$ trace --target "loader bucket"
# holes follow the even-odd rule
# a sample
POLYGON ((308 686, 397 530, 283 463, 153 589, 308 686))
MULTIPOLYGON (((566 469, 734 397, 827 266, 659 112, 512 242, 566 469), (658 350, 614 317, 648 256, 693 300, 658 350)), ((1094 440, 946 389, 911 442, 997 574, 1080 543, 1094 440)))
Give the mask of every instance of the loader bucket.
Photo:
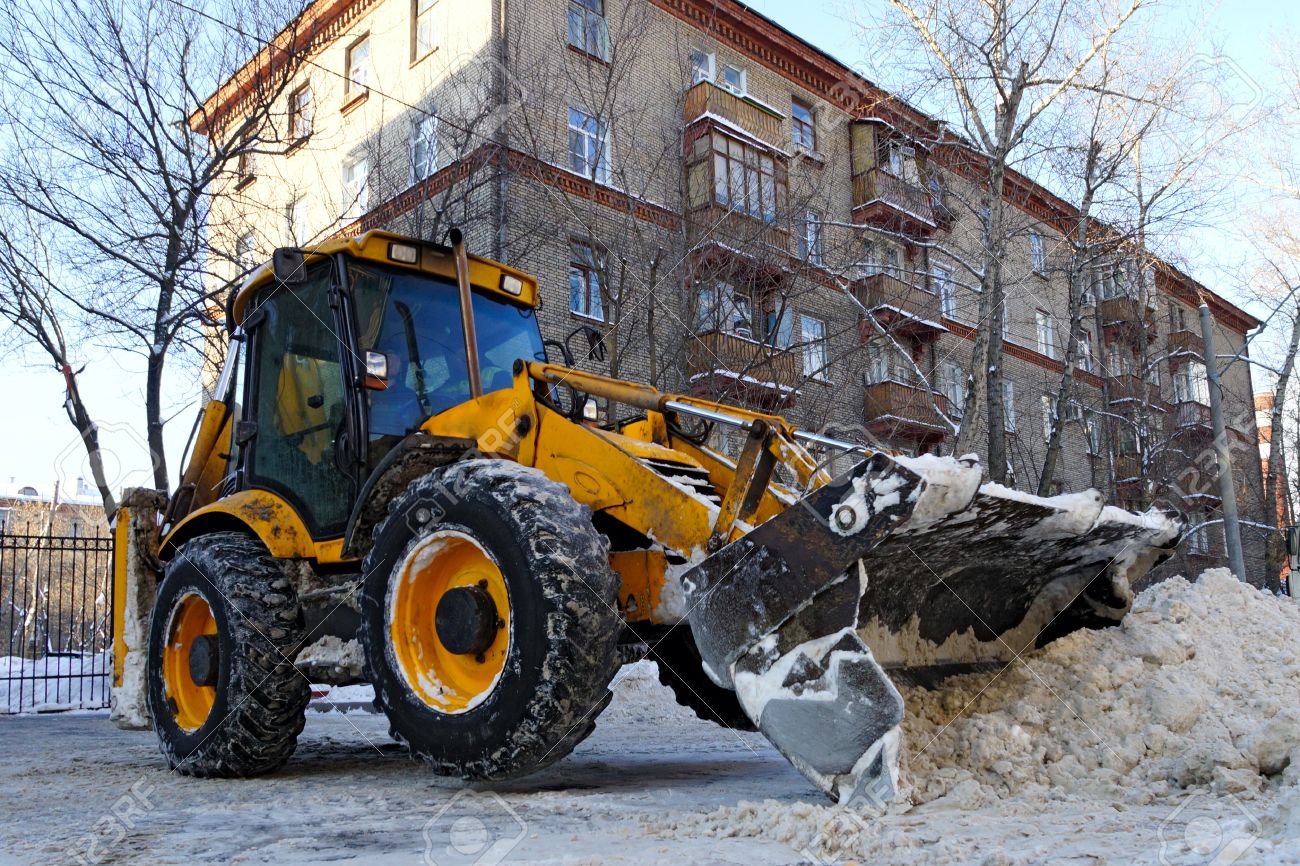
POLYGON ((1012 660, 1021 653, 1079 628, 1112 625, 1124 616, 1132 602, 1130 583, 1171 554, 1183 527, 1177 515, 1152 511, 1139 516, 1105 505, 1097 490, 1042 499, 981 481, 981 469, 973 459, 892 457, 877 453, 745 535, 716 551, 683 576, 692 631, 709 677, 735 691, 743 708, 760 730, 810 780, 835 800, 883 802, 895 795, 903 701, 889 676, 1012 660))

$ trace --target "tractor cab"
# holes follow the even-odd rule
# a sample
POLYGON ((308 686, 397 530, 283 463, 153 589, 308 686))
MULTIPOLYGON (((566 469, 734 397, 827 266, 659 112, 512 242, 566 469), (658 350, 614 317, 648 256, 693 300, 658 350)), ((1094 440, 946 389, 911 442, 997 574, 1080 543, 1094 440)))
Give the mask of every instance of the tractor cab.
POLYGON ((463 311, 453 249, 373 231, 359 238, 330 242, 309 252, 280 249, 271 263, 254 272, 233 298, 230 311, 231 349, 207 415, 219 416, 225 433, 195 438, 195 455, 208 446, 200 461, 191 460, 186 472, 217 462, 199 477, 184 478, 167 517, 171 524, 218 497, 256 490, 271 492, 293 507, 313 540, 342 536, 359 491, 371 473, 397 444, 432 417, 476 396, 510 386, 514 361, 546 360, 535 313, 536 285, 531 278, 488 260, 466 258, 470 311, 463 311), (472 382, 467 346, 467 326, 477 349, 477 390, 472 382))

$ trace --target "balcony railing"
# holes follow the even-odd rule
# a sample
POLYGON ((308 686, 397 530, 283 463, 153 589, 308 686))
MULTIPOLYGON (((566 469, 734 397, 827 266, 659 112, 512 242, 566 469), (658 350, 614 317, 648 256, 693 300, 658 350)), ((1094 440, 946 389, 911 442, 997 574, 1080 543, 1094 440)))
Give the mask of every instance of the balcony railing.
POLYGON ((1169 334, 1167 346, 1169 356, 1188 355, 1202 358, 1204 354, 1204 345, 1200 334, 1187 330, 1175 330, 1169 334))
POLYGON ((712 331, 699 334, 689 341, 688 366, 692 377, 715 375, 721 378, 730 378, 750 385, 792 389, 799 381, 796 352, 781 350, 735 334, 712 331))
POLYGON ((708 115, 716 116, 738 127, 765 142, 779 148, 788 143, 784 133, 781 118, 726 90, 708 81, 701 81, 689 89, 686 94, 683 115, 684 122, 689 123, 708 115))
POLYGON ((1131 374, 1121 374, 1110 377, 1108 385, 1109 402, 1112 404, 1126 402, 1145 402, 1158 406, 1162 403, 1159 386, 1147 381, 1139 376, 1131 374))
POLYGON ((1142 466, 1141 459, 1138 455, 1120 454, 1115 457, 1114 468, 1116 482, 1132 482, 1142 477, 1142 466))
POLYGON ((872 205, 883 205, 885 209, 921 225, 933 228, 936 223, 928 191, 877 167, 867 170, 853 178, 853 204, 855 209, 872 205))
POLYGON ((1174 409, 1173 420, 1176 427, 1183 430, 1192 429, 1201 429, 1209 431, 1213 429, 1211 410, 1209 406, 1196 401, 1184 401, 1176 403, 1174 409))
POLYGON ((902 432, 901 427, 923 428, 919 432, 934 434, 946 434, 950 428, 936 410, 950 416, 950 408, 946 397, 909 384, 889 380, 870 384, 865 387, 864 412, 867 423, 874 431, 887 435, 897 432, 902 432))
MULTIPOLYGON (((752 255, 757 247, 789 255, 792 237, 784 225, 779 221, 768 222, 743 211, 728 207, 713 200, 706 206, 689 213, 688 218, 693 243, 698 245, 710 240, 720 241, 730 248, 748 250, 752 255)), ((776 265, 780 259, 758 253, 750 258, 771 265, 776 265)))
MULTIPOLYGON (((859 301, 871 311, 883 310, 884 314, 899 314, 911 320, 912 325, 938 329, 942 314, 938 295, 918 286, 886 273, 877 273, 854 283, 854 292, 859 301)), ((876 331, 869 323, 863 322, 861 335, 864 342, 874 336, 876 331)), ((880 318, 889 319, 890 315, 885 315, 880 318)), ((899 326, 909 324, 904 320, 899 326)))

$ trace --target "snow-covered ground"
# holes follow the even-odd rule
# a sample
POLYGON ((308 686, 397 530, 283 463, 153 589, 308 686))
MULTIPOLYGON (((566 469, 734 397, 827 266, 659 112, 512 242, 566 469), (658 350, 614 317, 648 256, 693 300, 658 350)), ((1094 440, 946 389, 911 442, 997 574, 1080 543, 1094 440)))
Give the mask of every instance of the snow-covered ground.
POLYGON ((112 668, 112 656, 109 651, 95 654, 51 656, 31 660, 13 656, 0 656, 0 712, 26 713, 101 707, 107 705, 109 678, 112 668))
POLYGON ((492 788, 468 787, 432 776, 387 737, 384 718, 361 712, 311 712, 297 754, 282 772, 255 781, 192 780, 165 772, 151 734, 115 731, 104 716, 0 717, 0 862, 228 863, 692 863, 773 864, 852 862, 888 864, 1300 863, 1300 609, 1242 586, 1223 573, 1208 573, 1196 585, 1173 580, 1144 593, 1124 627, 1071 636, 1000 671, 952 680, 940 691, 907 690, 905 798, 881 817, 831 806, 758 735, 731 732, 697 720, 658 685, 649 664, 626 667, 595 733, 571 756, 538 776, 492 788))

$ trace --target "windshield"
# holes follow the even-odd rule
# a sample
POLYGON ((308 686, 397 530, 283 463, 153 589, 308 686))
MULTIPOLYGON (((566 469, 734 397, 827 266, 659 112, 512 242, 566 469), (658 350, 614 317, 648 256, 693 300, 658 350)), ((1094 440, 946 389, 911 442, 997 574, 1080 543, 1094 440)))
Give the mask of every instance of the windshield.
MULTIPOLYGON (((357 311, 360 350, 382 352, 388 357, 388 389, 368 391, 370 440, 407 435, 430 417, 470 399, 458 290, 452 281, 399 269, 350 263, 349 274, 357 311)), ((511 386, 514 360, 546 360, 534 310, 476 290, 473 296, 480 369, 485 393, 511 386)))

